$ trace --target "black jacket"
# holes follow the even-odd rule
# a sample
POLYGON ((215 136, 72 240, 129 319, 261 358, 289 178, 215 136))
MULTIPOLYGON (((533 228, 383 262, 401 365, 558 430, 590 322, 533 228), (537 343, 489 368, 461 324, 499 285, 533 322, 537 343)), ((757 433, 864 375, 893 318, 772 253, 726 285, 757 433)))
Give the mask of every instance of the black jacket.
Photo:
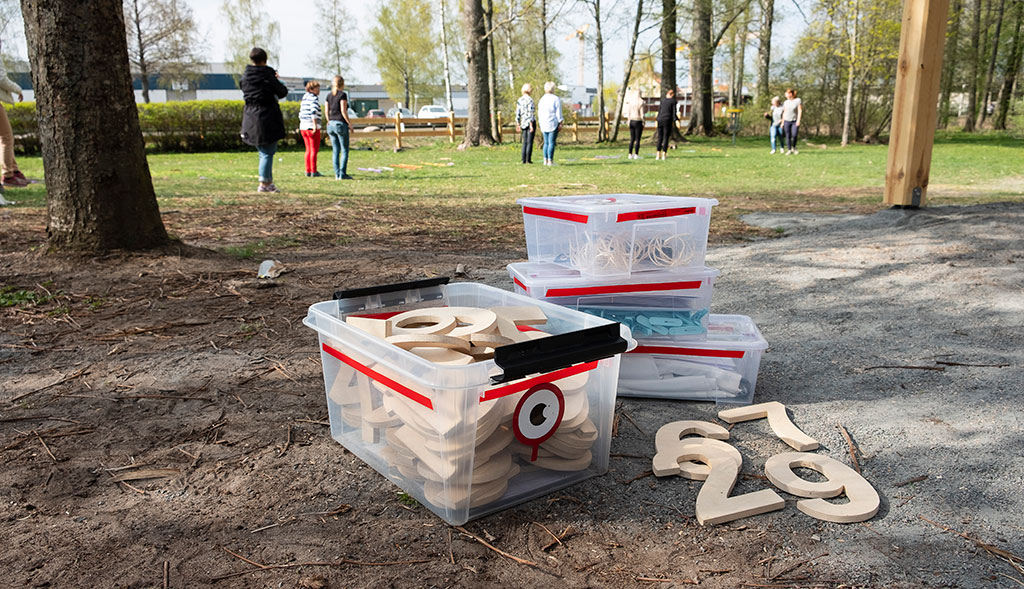
POLYGON ((241 135, 244 142, 254 146, 267 145, 283 139, 286 134, 283 119, 278 100, 287 96, 288 88, 276 78, 274 70, 268 66, 248 65, 239 82, 239 86, 243 93, 244 101, 241 135))
POLYGON ((664 97, 661 102, 657 116, 657 121, 660 122, 673 123, 676 117, 676 108, 677 102, 675 97, 664 97))

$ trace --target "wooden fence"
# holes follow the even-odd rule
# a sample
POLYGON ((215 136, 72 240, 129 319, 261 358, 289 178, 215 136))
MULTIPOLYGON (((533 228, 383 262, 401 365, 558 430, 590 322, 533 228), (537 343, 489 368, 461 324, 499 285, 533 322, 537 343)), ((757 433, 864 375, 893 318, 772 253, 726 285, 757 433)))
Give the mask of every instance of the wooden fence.
MULTIPOLYGON (((566 133, 572 133, 572 142, 579 142, 582 134, 597 134, 601 118, 597 116, 581 117, 573 111, 565 118, 560 136, 560 141, 564 140, 566 133)), ((605 128, 605 135, 610 137, 614 120, 614 114, 606 113, 603 123, 605 128)), ((644 132, 654 132, 658 126, 654 118, 644 118, 644 132)), ((620 121, 620 133, 624 131, 628 138, 628 120, 623 117, 620 121)), ((684 133, 689 120, 677 120, 676 126, 684 133)), ((520 135, 514 132, 514 123, 506 126, 512 130, 512 139, 516 142, 520 141, 520 135)), ((501 118, 499 113, 499 123, 501 118)))

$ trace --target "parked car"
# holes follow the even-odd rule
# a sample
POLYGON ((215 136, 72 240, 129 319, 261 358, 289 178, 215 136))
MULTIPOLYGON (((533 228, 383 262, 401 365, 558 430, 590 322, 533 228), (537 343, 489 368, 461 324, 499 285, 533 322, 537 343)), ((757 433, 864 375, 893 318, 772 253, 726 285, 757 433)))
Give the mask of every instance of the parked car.
POLYGON ((403 107, 393 107, 387 111, 387 118, 394 118, 396 113, 396 112, 400 112, 403 119, 407 119, 416 118, 414 114, 407 108, 403 107))
POLYGON ((371 109, 366 113, 366 118, 387 118, 386 112, 381 109, 371 109))
POLYGON ((445 118, 448 116, 448 112, 446 108, 440 105, 425 105, 418 111, 417 118, 425 119, 440 118, 445 118))
POLYGON ((357 118, 358 118, 358 115, 356 111, 350 107, 348 109, 348 115, 350 119, 357 118))

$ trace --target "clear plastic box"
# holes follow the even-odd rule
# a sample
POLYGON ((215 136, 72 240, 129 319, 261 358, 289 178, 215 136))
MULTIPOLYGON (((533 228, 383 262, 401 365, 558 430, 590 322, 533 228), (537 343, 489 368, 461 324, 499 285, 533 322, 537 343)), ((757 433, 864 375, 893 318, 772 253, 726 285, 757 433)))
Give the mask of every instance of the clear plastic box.
POLYGON ((625 327, 603 319, 483 285, 435 280, 336 293, 337 299, 313 304, 303 322, 318 333, 332 437, 451 525, 459 524, 607 472, 616 384, 621 353, 635 344, 625 327), (522 331, 540 330, 552 335, 494 349, 495 359, 459 366, 436 364, 345 322, 352 315, 380 318, 416 308, 539 306, 548 319, 546 324, 518 327, 522 331))
POLYGON ((551 263, 537 262, 510 263, 507 268, 515 286, 515 291, 531 297, 571 308, 621 323, 630 328, 633 337, 638 338, 670 340, 703 339, 706 335, 712 297, 714 279, 719 275, 719 270, 707 267, 687 268, 670 272, 645 272, 626 277, 587 277, 575 270, 551 263))
POLYGON ((709 319, 707 341, 693 341, 668 345, 663 342, 640 341, 636 349, 622 357, 618 394, 622 396, 686 400, 714 401, 718 404, 750 404, 753 400, 762 353, 769 346, 750 317, 739 315, 712 315, 709 319))
POLYGON ((529 261, 557 263, 577 270, 587 276, 628 276, 634 272, 704 266, 712 206, 719 204, 716 199, 628 194, 525 198, 517 200, 522 206, 529 261))

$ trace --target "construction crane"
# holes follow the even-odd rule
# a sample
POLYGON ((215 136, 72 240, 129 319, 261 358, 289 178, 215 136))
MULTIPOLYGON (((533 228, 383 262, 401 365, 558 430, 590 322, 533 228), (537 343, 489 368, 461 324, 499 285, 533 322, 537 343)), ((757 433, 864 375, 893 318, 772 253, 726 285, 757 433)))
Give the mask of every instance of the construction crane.
POLYGON ((584 64, 585 42, 585 35, 589 28, 590 24, 587 23, 565 38, 568 41, 574 37, 578 39, 579 43, 578 56, 578 86, 584 86, 584 64))

